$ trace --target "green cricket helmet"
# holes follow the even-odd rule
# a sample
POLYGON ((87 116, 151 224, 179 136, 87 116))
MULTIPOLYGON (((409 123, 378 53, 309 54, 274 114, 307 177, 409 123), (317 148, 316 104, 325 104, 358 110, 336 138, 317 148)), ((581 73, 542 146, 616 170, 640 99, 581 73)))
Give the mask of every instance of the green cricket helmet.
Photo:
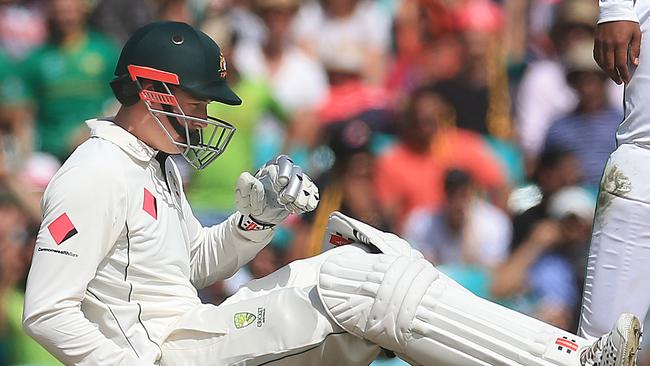
POLYGON ((231 105, 241 105, 241 100, 226 83, 226 63, 220 48, 209 36, 185 23, 164 21, 149 24, 137 30, 127 42, 122 50, 115 72, 116 78, 110 83, 117 99, 124 105, 128 106, 143 101, 154 118, 190 164, 198 169, 204 168, 223 153, 235 130, 231 124, 213 117, 203 118, 185 115, 170 87, 175 86, 189 93, 198 99, 204 99, 231 105), (176 141, 162 123, 160 118, 167 118, 176 132, 184 137, 184 142, 176 141), (197 130, 190 127, 191 120, 208 126, 197 130), (146 89, 142 86, 145 79, 153 84, 154 90, 146 89), (161 108, 155 108, 153 104, 160 104, 161 108))

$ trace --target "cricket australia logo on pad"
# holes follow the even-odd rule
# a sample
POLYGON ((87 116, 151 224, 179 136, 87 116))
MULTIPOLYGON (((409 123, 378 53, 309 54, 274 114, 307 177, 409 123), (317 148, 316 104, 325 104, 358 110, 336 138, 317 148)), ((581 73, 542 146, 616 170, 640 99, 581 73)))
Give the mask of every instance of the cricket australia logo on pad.
POLYGON ((234 314, 234 324, 237 329, 245 328, 251 324, 255 321, 256 317, 254 314, 246 312, 239 312, 234 314))

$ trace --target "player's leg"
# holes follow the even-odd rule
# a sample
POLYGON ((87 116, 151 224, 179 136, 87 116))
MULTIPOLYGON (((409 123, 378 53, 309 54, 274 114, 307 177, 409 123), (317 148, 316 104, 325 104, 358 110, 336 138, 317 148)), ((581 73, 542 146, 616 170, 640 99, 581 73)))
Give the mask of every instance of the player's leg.
POLYGON ((650 159, 650 150, 630 144, 623 144, 610 157, 602 179, 588 260, 580 323, 580 334, 588 338, 596 337, 605 330, 610 328, 620 313, 629 312, 644 320, 650 304, 650 292, 648 286, 650 279, 650 172, 646 164, 650 159))
POLYGON ((631 81, 625 86, 625 119, 618 128, 617 139, 620 145, 610 157, 602 179, 592 237, 580 319, 580 334, 586 337, 592 337, 611 326, 620 312, 631 312, 643 320, 650 306, 650 293, 647 289, 650 277, 650 195, 648 163, 650 159, 650 46, 649 20, 650 8, 646 2, 636 4, 635 9, 641 22, 642 37, 640 64, 634 71, 631 81))
MULTIPOLYGON (((630 315, 622 317, 611 335, 595 343, 475 296, 452 280, 440 273, 427 261, 414 255, 398 255, 355 253, 349 253, 342 255, 332 255, 322 264, 319 278, 318 293, 328 312, 337 323, 350 332, 395 352, 409 362, 424 365, 514 365, 523 366, 632 365, 638 344, 640 328, 639 320, 630 315)), ((333 216, 328 227, 336 234, 381 248, 403 240, 348 218, 333 216)))
POLYGON ((368 341, 348 333, 331 320, 321 305, 316 292, 315 286, 320 265, 330 255, 338 253, 363 252, 359 247, 349 246, 331 251, 309 259, 296 261, 261 279, 252 281, 219 306, 204 305, 187 314, 164 344, 161 365, 266 365, 368 365, 381 349, 368 341))
MULTIPOLYGON (((603 355, 594 354, 597 361, 580 361, 580 354, 591 346, 592 342, 478 297, 437 271, 430 263, 424 260, 378 254, 364 254, 360 256, 337 255, 329 258, 322 267, 319 281, 319 293, 330 314, 344 329, 395 352, 409 362, 424 365, 453 365, 462 366, 485 365, 550 366, 563 365, 599 365, 603 355)), ((624 318, 619 325, 621 334, 613 336, 614 347, 609 349, 614 363, 601 365, 634 365, 631 361, 636 352, 640 327, 637 318, 624 318)))

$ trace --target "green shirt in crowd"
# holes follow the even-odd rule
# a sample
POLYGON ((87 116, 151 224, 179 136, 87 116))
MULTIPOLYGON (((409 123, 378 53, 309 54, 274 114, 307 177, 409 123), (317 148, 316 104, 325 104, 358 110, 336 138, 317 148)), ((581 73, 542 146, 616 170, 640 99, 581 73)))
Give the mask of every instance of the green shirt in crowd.
POLYGON ((11 58, 10 58, 0 48, 0 105, 4 106, 17 104, 23 102, 26 98, 25 86, 18 74, 18 68, 11 58))
POLYGON ((42 347, 35 341, 22 331, 22 318, 24 299, 24 294, 18 290, 14 290, 6 293, 4 299, 6 322, 4 329, 3 339, 0 337, 0 343, 5 346, 6 358, 4 361, 9 366, 58 366, 62 365, 42 347))
POLYGON ((243 102, 241 106, 230 106, 219 103, 210 103, 208 107, 208 115, 213 116, 230 123, 236 127, 236 131, 225 152, 206 168, 195 173, 192 178, 187 192, 189 201, 194 209, 205 212, 210 211, 221 213, 227 213, 233 210, 235 205, 233 192, 240 173, 244 171, 254 172, 258 167, 254 167, 255 141, 255 127, 257 123, 265 114, 270 113, 283 118, 283 113, 278 104, 274 101, 269 86, 263 81, 241 79, 233 89, 243 102))
POLYGON ((48 43, 34 50, 21 64, 21 74, 26 85, 27 97, 36 104, 36 149, 50 153, 64 160, 71 151, 71 140, 85 120, 103 114, 114 100, 109 84, 112 78, 119 53, 118 47, 103 35, 89 31, 76 42, 64 46, 48 43))

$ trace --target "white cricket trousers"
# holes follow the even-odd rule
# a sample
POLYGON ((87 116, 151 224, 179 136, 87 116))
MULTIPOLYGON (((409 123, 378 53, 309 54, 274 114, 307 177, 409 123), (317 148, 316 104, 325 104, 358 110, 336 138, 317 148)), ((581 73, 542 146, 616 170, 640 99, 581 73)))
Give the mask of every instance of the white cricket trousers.
POLYGON ((321 264, 329 255, 351 251, 358 252, 358 249, 348 246, 333 249, 315 257, 293 262, 264 278, 250 282, 219 306, 204 305, 186 314, 176 326, 177 328, 162 345, 163 356, 160 365, 167 366, 275 365, 290 366, 329 365, 334 366, 367 365, 376 357, 380 350, 378 346, 344 331, 327 317, 316 292, 317 275, 321 264))
POLYGON ((579 332, 583 337, 592 338, 597 337, 609 331, 621 313, 626 312, 633 313, 643 321, 650 306, 650 146, 643 147, 632 144, 621 144, 611 155, 605 168, 601 182, 588 259, 580 322, 579 332))

